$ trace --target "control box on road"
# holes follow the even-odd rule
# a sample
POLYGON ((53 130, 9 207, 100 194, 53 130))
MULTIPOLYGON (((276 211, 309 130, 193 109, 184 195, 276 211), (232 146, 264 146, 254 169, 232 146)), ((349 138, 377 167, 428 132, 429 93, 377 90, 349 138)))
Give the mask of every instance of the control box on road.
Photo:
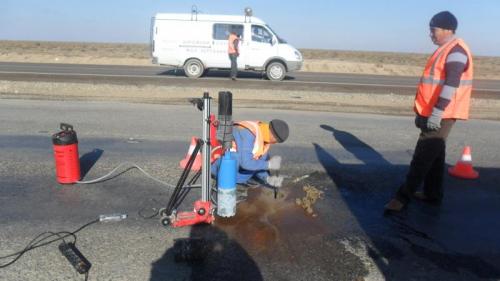
POLYGON ((264 71, 270 80, 279 81, 285 78, 287 72, 296 71, 302 67, 303 59, 300 52, 281 38, 262 20, 252 16, 192 14, 176 14, 160 13, 153 16, 151 28, 151 47, 152 63, 157 64, 178 67, 182 67, 189 78, 199 78, 209 69, 230 69, 230 60, 228 56, 228 36, 231 31, 235 30, 240 39, 240 55, 237 60, 238 70, 245 70, 264 71))

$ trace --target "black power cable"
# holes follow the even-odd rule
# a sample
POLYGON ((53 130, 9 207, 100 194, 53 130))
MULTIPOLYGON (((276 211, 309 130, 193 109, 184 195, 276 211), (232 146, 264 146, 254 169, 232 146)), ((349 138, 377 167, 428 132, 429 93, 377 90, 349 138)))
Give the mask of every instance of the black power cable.
POLYGON ((13 264, 19 259, 26 253, 37 248, 48 245, 54 242, 62 240, 64 241, 64 238, 71 236, 74 238, 74 243, 76 243, 76 233, 93 224, 99 222, 99 219, 96 219, 82 226, 76 230, 72 232, 65 231, 57 232, 53 232, 49 231, 41 233, 31 240, 23 250, 4 256, 0 257, 0 261, 8 258, 15 257, 9 262, 4 264, 0 264, 0 269, 5 268, 13 264), (57 238, 46 241, 47 240, 57 235, 57 238), (44 237, 42 237, 47 234, 50 234, 44 237))
POLYGON ((77 229, 71 232, 65 231, 56 232, 48 231, 39 234, 26 245, 23 250, 4 256, 0 256, 0 260, 11 258, 12 260, 3 264, 0 264, 0 270, 13 264, 18 260, 26 253, 37 248, 62 240, 62 242, 59 246, 60 251, 80 274, 85 274, 85 280, 88 280, 89 272, 91 265, 88 261, 80 252, 76 247, 77 238, 76 234, 91 225, 99 222, 114 221, 118 221, 126 218, 128 216, 124 214, 115 214, 111 215, 102 215, 97 219, 91 221, 83 225, 77 229), (66 242, 65 238, 72 237, 74 241, 70 242, 66 242))

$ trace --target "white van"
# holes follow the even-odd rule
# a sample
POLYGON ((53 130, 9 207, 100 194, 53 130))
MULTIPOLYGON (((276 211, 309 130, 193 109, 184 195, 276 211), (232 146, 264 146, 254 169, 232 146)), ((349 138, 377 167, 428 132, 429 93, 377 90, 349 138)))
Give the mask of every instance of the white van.
POLYGON ((274 81, 279 81, 285 78, 287 72, 299 70, 302 66, 303 60, 301 53, 281 38, 263 21, 255 17, 250 16, 190 14, 171 14, 159 13, 152 19, 151 34, 151 50, 152 60, 154 64, 182 67, 189 78, 197 78, 203 75, 208 69, 230 69, 230 60, 228 54, 228 37, 231 30, 235 30, 240 38, 240 55, 237 60, 238 70, 246 70, 265 71, 268 78, 274 81))

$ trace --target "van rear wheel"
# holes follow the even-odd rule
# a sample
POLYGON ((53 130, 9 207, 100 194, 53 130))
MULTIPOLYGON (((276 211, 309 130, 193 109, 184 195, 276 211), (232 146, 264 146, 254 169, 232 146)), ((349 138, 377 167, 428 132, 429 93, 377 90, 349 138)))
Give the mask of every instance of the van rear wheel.
POLYGON ((205 70, 203 64, 197 59, 190 59, 185 63, 184 67, 184 71, 187 77, 192 78, 198 78, 202 76, 205 70))
POLYGON ((286 69, 282 62, 273 62, 267 66, 266 71, 266 75, 270 81, 280 81, 284 79, 286 75, 286 69))

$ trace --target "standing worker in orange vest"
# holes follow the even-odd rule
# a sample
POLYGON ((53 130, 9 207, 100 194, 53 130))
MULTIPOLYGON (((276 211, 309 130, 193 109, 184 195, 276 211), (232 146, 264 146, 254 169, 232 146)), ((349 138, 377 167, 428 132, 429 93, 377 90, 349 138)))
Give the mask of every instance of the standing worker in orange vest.
POLYGON ((433 16, 430 22, 430 37, 434 44, 439 46, 428 60, 418 87, 414 107, 416 114, 415 125, 421 130, 406 179, 397 192, 395 198, 385 205, 386 211, 399 211, 413 198, 436 204, 441 203, 443 196, 443 177, 445 165, 445 141, 457 119, 467 120, 469 116, 469 107, 472 88, 473 70, 472 56, 468 47, 462 39, 455 37, 455 33, 458 23, 454 15, 447 11, 443 11, 433 16), (423 191, 416 190, 423 182, 423 191))
POLYGON ((239 38, 236 33, 233 29, 230 34, 228 38, 228 52, 229 58, 231 62, 231 68, 230 77, 232 80, 236 80, 237 72, 237 59, 239 55, 239 38))

